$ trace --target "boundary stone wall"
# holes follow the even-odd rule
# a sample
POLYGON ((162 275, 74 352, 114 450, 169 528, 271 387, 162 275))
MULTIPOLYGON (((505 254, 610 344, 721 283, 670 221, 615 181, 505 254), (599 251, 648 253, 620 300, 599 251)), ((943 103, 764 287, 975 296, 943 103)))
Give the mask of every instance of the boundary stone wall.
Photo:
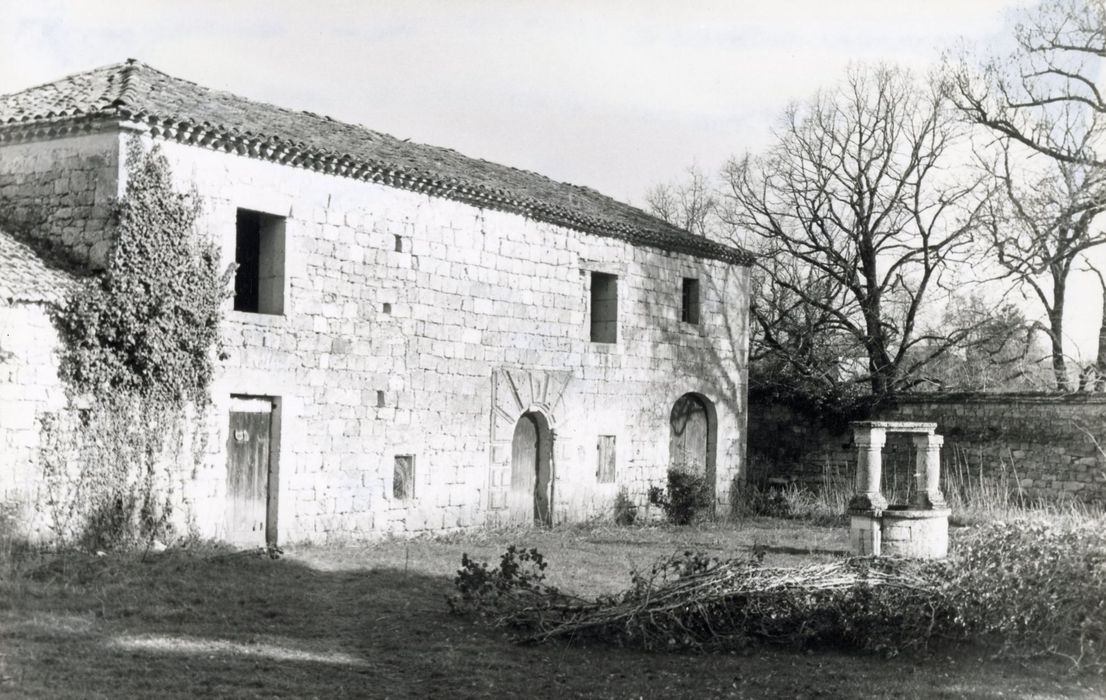
MULTIPOLYGON (((1052 500, 1076 497, 1088 502, 1106 503, 1106 396, 1090 394, 960 394, 923 394, 901 397, 895 405, 874 410, 871 419, 937 422, 937 433, 946 437, 942 457, 942 480, 951 474, 971 474, 974 480, 980 474, 1006 483, 1031 498, 1052 500)), ((750 406, 749 441, 750 479, 765 481, 815 483, 829 476, 843 475, 850 478, 855 468, 855 449, 846 423, 802 414, 788 406, 756 404, 750 406)), ((884 451, 885 489, 889 478, 908 483, 913 462, 909 442, 890 435, 884 451)))

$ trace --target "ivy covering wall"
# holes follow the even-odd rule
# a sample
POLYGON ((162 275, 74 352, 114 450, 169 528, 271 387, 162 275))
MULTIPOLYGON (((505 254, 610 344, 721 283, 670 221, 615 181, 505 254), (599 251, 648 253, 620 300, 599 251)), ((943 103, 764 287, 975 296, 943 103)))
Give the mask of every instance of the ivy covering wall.
POLYGON ((182 519, 173 510, 187 504, 182 499, 183 484, 201 465, 205 447, 201 422, 210 402, 209 390, 221 351, 219 329, 222 302, 227 296, 233 269, 222 269, 217 247, 194 230, 200 207, 196 193, 179 193, 173 189, 168 162, 156 147, 147 152, 134 140, 128 147, 126 191, 115 207, 113 241, 106 269, 73 292, 54 316, 60 339, 60 372, 70 398, 70 410, 45 416, 41 422, 40 461, 46 479, 41 506, 57 542, 97 548, 124 546, 173 536, 182 519))

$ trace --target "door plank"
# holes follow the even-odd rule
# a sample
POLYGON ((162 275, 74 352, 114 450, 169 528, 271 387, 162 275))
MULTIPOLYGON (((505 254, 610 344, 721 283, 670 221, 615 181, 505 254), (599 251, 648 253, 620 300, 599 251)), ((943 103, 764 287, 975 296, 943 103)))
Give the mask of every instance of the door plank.
POLYGON ((247 545, 264 545, 266 541, 267 508, 268 504, 271 413, 255 411, 231 411, 227 450, 227 540, 233 543, 247 545))

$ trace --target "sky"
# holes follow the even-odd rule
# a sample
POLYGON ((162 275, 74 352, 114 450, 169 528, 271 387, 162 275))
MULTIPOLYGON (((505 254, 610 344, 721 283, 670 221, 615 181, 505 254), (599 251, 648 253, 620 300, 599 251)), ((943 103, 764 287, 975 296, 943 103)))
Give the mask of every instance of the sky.
MULTIPOLYGON (((839 80, 850 63, 884 61, 925 73, 958 41, 984 44, 1002 40, 1010 11, 1025 3, 1018 0, 759 0, 657 2, 653 0, 373 1, 305 0, 0 0, 0 95, 128 58, 137 58, 167 73, 254 99, 313 112, 582 185, 638 205, 651 185, 679 179, 689 164, 714 173, 730 156, 766 148, 782 109, 839 80)), ((1071 335, 1084 354, 1095 350, 1100 300, 1091 279, 1075 281, 1071 335)))
POLYGON ((838 80, 850 61, 892 61, 923 71, 960 35, 976 41, 1000 32, 1011 0, 813 0, 706 2, 498 0, 434 2, 192 0, 185 2, 110 0, 0 0, 0 94, 133 57, 178 77, 286 107, 313 111, 382 131, 595 188, 616 198, 638 202, 651 185, 676 178, 691 162, 713 172, 731 155, 765 146, 772 122, 786 105, 838 80))

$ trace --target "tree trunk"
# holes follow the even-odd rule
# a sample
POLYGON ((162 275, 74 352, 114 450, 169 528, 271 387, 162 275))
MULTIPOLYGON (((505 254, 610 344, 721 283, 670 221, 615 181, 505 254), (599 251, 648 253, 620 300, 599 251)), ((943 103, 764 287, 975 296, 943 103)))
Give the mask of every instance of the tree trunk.
POLYGON ((1071 388, 1067 372, 1066 359, 1064 351, 1064 313, 1066 302, 1066 282, 1071 264, 1070 260, 1057 261, 1050 265, 1053 285, 1053 301, 1052 308, 1047 311, 1050 332, 1052 368, 1056 384, 1057 391, 1068 392, 1071 388))
POLYGON ((882 290, 879 284, 876 250, 872 243, 872 233, 864 231, 858 244, 858 249, 864 281, 864 298, 859 300, 864 318, 867 338, 865 343, 869 363, 870 381, 873 395, 879 400, 893 391, 896 369, 888 352, 885 330, 882 320, 882 290))
POLYGON ((1100 392, 1106 391, 1106 282, 1098 271, 1094 270, 1099 278, 1103 305, 1098 336, 1098 345, 1095 364, 1095 373, 1094 392, 1100 392))

